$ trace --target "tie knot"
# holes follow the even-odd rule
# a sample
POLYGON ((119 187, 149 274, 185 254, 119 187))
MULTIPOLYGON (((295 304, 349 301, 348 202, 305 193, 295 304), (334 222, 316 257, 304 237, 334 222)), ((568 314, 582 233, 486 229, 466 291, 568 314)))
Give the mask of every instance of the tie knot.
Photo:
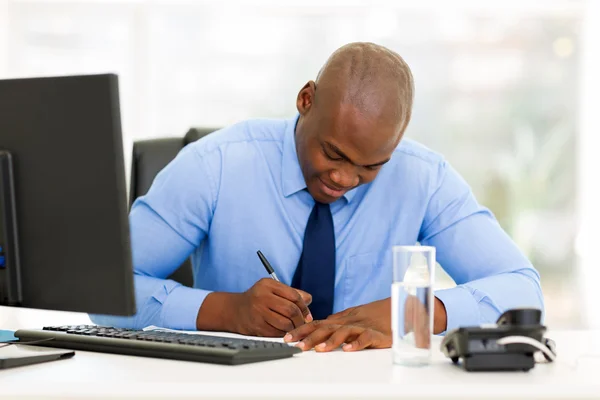
POLYGON ((331 218, 331 213, 330 204, 321 203, 319 202, 315 202, 315 206, 314 206, 312 214, 318 218, 320 219, 323 218, 331 218))

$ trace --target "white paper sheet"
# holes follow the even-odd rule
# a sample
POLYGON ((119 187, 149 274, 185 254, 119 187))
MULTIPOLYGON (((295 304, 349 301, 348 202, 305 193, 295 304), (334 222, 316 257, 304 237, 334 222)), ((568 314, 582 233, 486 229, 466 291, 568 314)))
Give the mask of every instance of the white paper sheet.
MULTIPOLYGON (((178 333, 197 335, 197 334, 231 338, 242 339, 258 340, 263 341, 268 341, 280 343, 284 343, 283 338, 274 338, 253 336, 249 336, 227 332, 205 331, 191 331, 177 330, 150 325, 142 329, 146 331, 169 332, 178 333)), ((298 342, 291 342, 290 345, 294 345, 298 342)))

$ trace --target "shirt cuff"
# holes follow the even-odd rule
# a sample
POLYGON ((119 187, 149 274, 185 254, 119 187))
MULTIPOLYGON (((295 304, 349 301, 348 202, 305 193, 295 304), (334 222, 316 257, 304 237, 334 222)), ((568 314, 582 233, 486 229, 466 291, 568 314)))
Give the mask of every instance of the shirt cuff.
POLYGON ((452 288, 439 290, 435 292, 435 296, 444 304, 447 316, 447 327, 445 332, 461 327, 472 326, 476 326, 480 325, 480 311, 477 302, 467 287, 457 286, 452 288))
POLYGON ((179 285, 172 290, 163 305, 162 316, 164 327, 173 329, 188 330, 197 330, 196 322, 199 310, 206 297, 212 291, 197 289, 179 285))

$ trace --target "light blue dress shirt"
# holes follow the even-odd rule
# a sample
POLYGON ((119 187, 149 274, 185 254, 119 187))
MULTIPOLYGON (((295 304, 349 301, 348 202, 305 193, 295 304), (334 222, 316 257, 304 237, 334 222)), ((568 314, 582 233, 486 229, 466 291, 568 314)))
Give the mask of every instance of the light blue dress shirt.
MULTIPOLYGON (((198 310, 210 291, 242 292, 267 275, 255 252, 260 249, 270 261, 282 282, 290 284, 302 250, 303 235, 314 201, 307 191, 297 156, 294 135, 296 117, 288 120, 251 120, 223 129, 187 146, 157 177, 147 195, 139 198, 132 207, 130 219, 137 311, 134 317, 91 316, 94 322, 105 325, 139 328, 151 325, 190 330, 195 329, 198 310), (188 288, 166 278, 191 254, 193 263, 194 288, 188 288)), ((409 139, 403 139, 374 181, 354 189, 331 205, 336 237, 336 262, 334 312, 390 297, 392 277, 392 246, 420 244, 436 247, 438 261, 458 286, 434 292, 447 309, 447 329, 495 321, 501 312, 509 308, 528 306, 544 309, 538 273, 501 228, 492 214, 476 201, 468 185, 440 155, 409 139)))

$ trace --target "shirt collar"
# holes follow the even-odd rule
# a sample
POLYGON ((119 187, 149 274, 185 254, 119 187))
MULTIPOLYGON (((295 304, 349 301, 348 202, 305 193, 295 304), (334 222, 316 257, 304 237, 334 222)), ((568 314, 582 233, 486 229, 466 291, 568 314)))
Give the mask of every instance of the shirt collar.
MULTIPOLYGON (((282 167, 282 180, 283 196, 288 197, 306 188, 306 184, 299 162, 296 148, 295 137, 295 128, 300 115, 298 113, 296 116, 287 121, 283 144, 282 167)), ((358 188, 354 188, 343 195, 348 203, 353 199, 356 194, 358 188)))

